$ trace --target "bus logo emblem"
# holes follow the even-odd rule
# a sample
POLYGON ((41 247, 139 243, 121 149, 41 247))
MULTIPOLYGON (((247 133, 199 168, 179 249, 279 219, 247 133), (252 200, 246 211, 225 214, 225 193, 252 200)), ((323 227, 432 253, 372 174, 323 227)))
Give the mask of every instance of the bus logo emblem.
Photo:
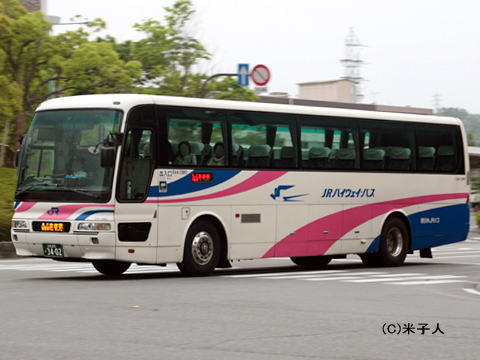
POLYGON ((288 202, 296 201, 300 201, 302 200, 297 200, 298 197, 302 197, 308 194, 303 194, 287 196, 280 197, 280 193, 294 187, 294 185, 281 185, 277 187, 276 187, 273 192, 270 196, 273 200, 277 200, 277 198, 281 197, 283 201, 288 202))
POLYGON ((58 215, 60 210, 59 209, 58 207, 52 207, 47 213, 49 216, 58 215))

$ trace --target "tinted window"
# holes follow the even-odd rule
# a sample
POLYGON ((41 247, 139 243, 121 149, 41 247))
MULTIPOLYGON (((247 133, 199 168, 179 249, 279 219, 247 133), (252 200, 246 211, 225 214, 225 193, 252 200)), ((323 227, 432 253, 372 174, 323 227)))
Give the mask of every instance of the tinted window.
POLYGON ((353 169, 358 168, 356 141, 356 136, 354 130, 353 123, 342 119, 334 119, 319 117, 304 117, 301 121, 300 135, 301 145, 301 157, 302 167, 313 169, 353 169))
POLYGON ((361 168, 367 170, 392 171, 411 171, 415 167, 414 156, 415 151, 414 146, 414 133, 412 127, 404 123, 385 121, 360 121, 360 138, 362 150, 361 153, 361 168))
POLYGON ((232 139, 231 152, 232 166, 250 168, 294 168, 296 165, 296 153, 290 124, 286 116, 263 113, 235 113, 230 115, 232 139))
POLYGON ((173 165, 190 167, 207 166, 216 166, 214 167, 226 166, 225 145, 225 138, 221 120, 224 116, 215 110, 187 109, 180 110, 171 110, 167 114, 168 152, 169 150, 168 164, 173 165))
POLYGON ((461 134, 458 126, 450 126, 444 125, 434 126, 425 124, 425 125, 416 125, 417 156, 417 170, 421 172, 454 173, 464 173, 463 153, 461 142, 461 134))
POLYGON ((148 187, 151 173, 154 166, 154 161, 152 156, 153 152, 153 133, 151 129, 130 129, 127 134, 124 150, 122 166, 120 173, 119 190, 119 199, 126 200, 141 200, 145 197, 148 187))
POLYGON ((153 106, 141 106, 132 110, 127 120, 127 127, 122 155, 121 167, 119 173, 119 177, 117 193, 119 200, 135 202, 141 202, 146 198, 156 161, 156 147, 155 134, 157 129, 156 124, 155 112, 153 106))

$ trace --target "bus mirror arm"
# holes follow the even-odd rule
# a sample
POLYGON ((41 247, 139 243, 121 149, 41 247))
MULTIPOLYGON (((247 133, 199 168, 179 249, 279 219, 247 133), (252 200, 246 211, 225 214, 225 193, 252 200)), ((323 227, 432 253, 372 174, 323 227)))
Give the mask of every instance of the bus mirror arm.
POLYGON ((118 146, 122 144, 124 136, 124 133, 116 132, 114 133, 110 133, 111 142, 116 146, 118 146))
POLYGON ((19 141, 19 146, 17 150, 15 152, 14 166, 18 169, 20 158, 21 153, 23 149, 24 143, 24 141, 25 135, 22 135, 19 141))
POLYGON ((15 152, 15 164, 14 162, 15 168, 18 168, 19 164, 20 155, 21 149, 17 149, 15 152))

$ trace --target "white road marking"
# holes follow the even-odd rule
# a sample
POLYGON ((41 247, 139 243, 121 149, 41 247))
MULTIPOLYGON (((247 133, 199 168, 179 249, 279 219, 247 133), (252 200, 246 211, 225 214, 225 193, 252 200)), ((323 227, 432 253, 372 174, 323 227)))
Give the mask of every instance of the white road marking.
POLYGON ((428 280, 430 279, 435 280, 460 278, 464 278, 464 276, 448 275, 433 276, 427 275, 423 275, 425 276, 406 276, 402 277, 400 276, 388 278, 374 278, 366 279, 352 280, 348 282, 352 282, 358 283, 377 282, 390 282, 408 280, 416 281, 417 280, 428 280))
POLYGON ((437 256, 433 258, 435 259, 442 259, 459 258, 465 258, 476 257, 480 257, 480 254, 476 254, 478 255, 464 255, 446 256, 437 256))
POLYGON ((436 257, 442 257, 446 255, 455 255, 459 254, 464 255, 480 255, 480 250, 476 250, 478 251, 464 251, 460 252, 456 251, 446 252, 433 252, 433 256, 436 257))
MULTIPOLYGON (((276 279, 274 280, 281 279, 301 279, 314 278, 312 277, 318 278, 326 276, 330 276, 328 274, 322 275, 326 272, 324 272, 319 274, 301 275, 297 275, 277 276, 262 276, 258 278, 265 279, 276 279)), ((355 273, 335 274, 335 275, 341 276, 346 275, 344 276, 349 276, 356 275, 354 276, 364 275, 385 274, 384 272, 359 272, 355 273)))
POLYGON ((431 281, 427 280, 419 281, 414 281, 398 282, 388 283, 386 284, 399 285, 427 285, 442 284, 451 283, 468 282, 468 280, 459 280, 461 279, 455 280, 450 280, 446 279, 448 280, 435 280, 431 281))
POLYGON ((476 295, 479 295, 480 297, 480 291, 474 289, 468 288, 464 288, 463 290, 468 293, 476 295))
POLYGON ((310 275, 317 274, 327 274, 336 273, 347 272, 344 270, 323 270, 319 271, 315 271, 293 272, 287 272, 265 273, 250 274, 236 275, 227 275, 223 277, 240 278, 251 278, 267 276, 274 276, 295 275, 312 274, 310 275))
POLYGON ((347 276, 342 277, 338 276, 330 277, 318 278, 314 278, 300 279, 298 280, 307 281, 326 281, 343 280, 358 279, 359 277, 360 276, 355 276, 352 274, 346 274, 347 276))

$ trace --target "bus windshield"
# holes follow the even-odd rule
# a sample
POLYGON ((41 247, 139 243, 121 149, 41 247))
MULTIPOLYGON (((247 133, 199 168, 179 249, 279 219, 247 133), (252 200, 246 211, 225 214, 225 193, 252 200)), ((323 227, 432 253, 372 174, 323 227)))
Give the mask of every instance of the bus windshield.
POLYGON ((35 116, 24 143, 19 170, 18 186, 15 198, 19 201, 56 201, 105 202, 109 200, 111 192, 113 173, 113 169, 100 167, 100 151, 102 142, 112 133, 119 130, 122 117, 122 112, 114 110, 96 109, 76 109, 38 112, 35 116))

